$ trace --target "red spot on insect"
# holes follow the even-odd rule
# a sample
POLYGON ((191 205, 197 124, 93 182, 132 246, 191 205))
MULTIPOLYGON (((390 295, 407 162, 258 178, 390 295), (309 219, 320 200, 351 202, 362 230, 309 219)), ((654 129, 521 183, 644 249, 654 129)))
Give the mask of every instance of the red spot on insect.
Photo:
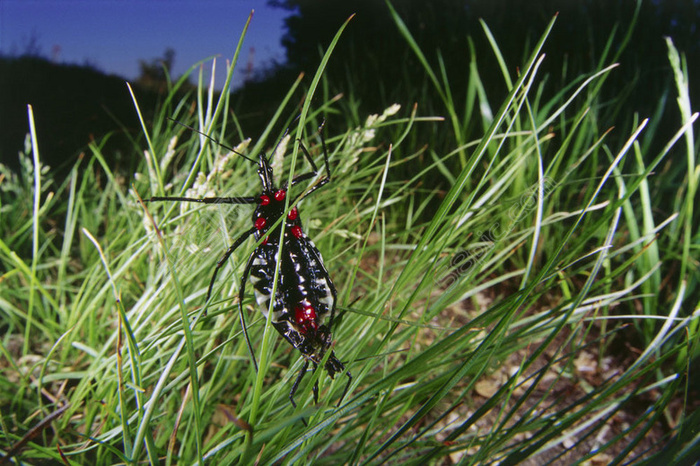
POLYGON ((261 206, 265 206, 269 204, 270 203, 270 199, 269 196, 265 195, 261 195, 260 198, 260 204, 261 206))
POLYGON ((295 207, 291 209, 288 214, 288 219, 292 221, 297 219, 298 217, 298 211, 297 207, 295 207))
POLYGON ((277 201, 282 201, 285 199, 286 195, 286 191, 284 190, 277 190, 279 191, 275 192, 274 196, 277 201))
POLYGON ((297 324, 300 328, 302 333, 306 333, 311 330, 316 331, 317 329, 317 325, 316 321, 317 315, 314 307, 309 304, 305 304, 304 306, 297 306, 295 309, 295 320, 297 324))
POLYGON ((264 238, 261 244, 264 245, 266 245, 268 242, 268 238, 267 236, 265 237, 264 238))
POLYGON ((293 234, 296 238, 300 238, 304 235, 303 234, 301 227, 297 225, 296 225, 291 228, 292 235, 293 234))
POLYGON ((263 217, 258 217, 260 218, 256 219, 254 225, 257 230, 259 230, 263 229, 266 225, 266 219, 263 217))

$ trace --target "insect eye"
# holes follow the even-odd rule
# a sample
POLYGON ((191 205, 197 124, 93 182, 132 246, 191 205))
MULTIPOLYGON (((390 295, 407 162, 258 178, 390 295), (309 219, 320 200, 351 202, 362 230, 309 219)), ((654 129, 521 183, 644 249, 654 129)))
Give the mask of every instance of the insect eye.
POLYGON ((275 200, 279 201, 283 201, 285 199, 286 195, 286 191, 284 190, 279 190, 274 194, 275 200))

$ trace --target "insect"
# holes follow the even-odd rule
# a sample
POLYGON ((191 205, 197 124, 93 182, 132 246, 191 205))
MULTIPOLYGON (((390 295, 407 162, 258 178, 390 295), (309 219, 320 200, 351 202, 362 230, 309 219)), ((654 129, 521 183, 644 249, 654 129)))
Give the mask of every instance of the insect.
MULTIPOLYGON (((271 324, 292 346, 300 351, 304 357, 304 363, 289 393, 290 403, 296 407, 294 396, 311 362, 314 372, 322 363, 331 378, 344 372, 348 380, 337 406, 341 403, 351 384, 352 376, 332 350, 332 337, 331 330, 335 314, 337 291, 323 262, 321 254, 310 238, 303 232, 298 209, 296 205, 285 214, 285 203, 289 190, 301 182, 314 178, 319 172, 307 148, 299 141, 301 150, 312 171, 296 176, 289 185, 282 183, 280 187, 276 186, 270 161, 263 152, 259 155, 257 171, 262 185, 262 191, 258 196, 242 197, 215 197, 199 198, 177 197, 151 197, 147 202, 175 201, 211 204, 247 204, 256 205, 252 218, 252 227, 237 238, 216 263, 206 297, 208 303, 218 273, 235 250, 239 248, 251 235, 262 243, 250 254, 240 282, 238 307, 241 323, 256 371, 258 367, 247 332, 242 306, 247 280, 251 282, 257 302, 266 318, 272 301, 271 324), (274 276, 278 260, 280 262, 278 283, 274 297, 272 296, 274 276), (284 236, 280 235, 282 222, 274 226, 284 216, 284 236), (279 253, 280 240, 283 244, 281 257, 279 253)), ((324 121, 318 129, 321 139, 326 175, 305 192, 290 200, 289 205, 293 205, 330 182, 331 174, 327 150, 323 133, 324 121)), ((191 127, 183 125, 251 161, 256 162, 191 127)), ((314 402, 318 403, 318 380, 313 387, 314 402)))

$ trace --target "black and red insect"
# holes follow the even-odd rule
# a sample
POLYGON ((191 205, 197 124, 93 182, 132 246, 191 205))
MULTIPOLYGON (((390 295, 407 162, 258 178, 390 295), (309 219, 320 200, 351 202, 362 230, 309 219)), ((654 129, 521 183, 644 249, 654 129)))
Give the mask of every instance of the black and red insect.
MULTIPOLYGON (((252 284, 257 302, 266 318, 273 299, 271 324, 290 344, 301 352, 305 360, 289 394, 290 401, 295 408, 294 395, 311 362, 314 371, 325 361, 324 367, 332 379, 336 373, 344 373, 349 378, 338 404, 342 402, 352 380, 351 374, 333 352, 331 330, 335 315, 337 292, 318 249, 302 229, 298 208, 294 206, 285 214, 286 197, 293 186, 317 176, 318 170, 307 148, 299 140, 299 146, 312 171, 296 176, 289 186, 284 182, 279 188, 275 185, 272 167, 268 158, 261 152, 258 161, 258 172, 262 185, 262 191, 258 196, 244 197, 217 197, 199 198, 177 197, 151 197, 147 202, 170 201, 197 202, 207 204, 256 204, 252 219, 253 226, 238 237, 217 262, 208 289, 206 300, 208 303, 218 273, 235 250, 251 236, 262 243, 251 253, 244 270, 239 287, 239 312, 246 339, 256 370, 257 364, 247 333, 242 305, 248 278, 252 284), (283 241, 278 282, 274 298, 272 294, 274 276, 278 259, 280 241, 283 241), (281 238, 281 223, 277 221, 285 217, 284 234, 281 238)), ((291 206, 330 182, 331 173, 322 124, 319 128, 326 175, 304 193, 289 201, 291 206)), ((318 403, 318 381, 313 388, 314 401, 318 403)), ((234 150, 214 140, 224 148, 234 150)), ((236 152, 248 160, 253 160, 236 152)))

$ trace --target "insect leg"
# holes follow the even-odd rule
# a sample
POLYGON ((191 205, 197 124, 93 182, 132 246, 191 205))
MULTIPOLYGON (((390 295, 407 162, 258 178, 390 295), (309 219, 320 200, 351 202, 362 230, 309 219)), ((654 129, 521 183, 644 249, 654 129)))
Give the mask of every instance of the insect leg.
POLYGON ((308 369, 309 361, 305 359, 302 367, 290 391, 289 396, 290 401, 294 408, 298 407, 297 406, 294 400, 294 396, 297 390, 299 385, 307 370, 308 369))
MULTIPOLYGON (((331 181, 331 174, 326 145, 322 130, 325 124, 325 120, 324 119, 318 130, 321 137, 326 173, 326 177, 320 180, 315 186, 311 187, 304 197, 314 191, 318 189, 331 181)), ((315 176, 318 171, 317 167, 306 147, 300 139, 299 141, 299 145, 304 156, 311 166, 312 170, 311 172, 299 175, 292 180, 291 185, 292 186, 309 179, 315 176)))
MULTIPOLYGON (((315 404, 318 404, 318 393, 319 389, 318 384, 318 379, 317 379, 312 389, 314 401, 315 404)), ((318 367, 316 363, 313 364, 314 367, 313 369, 314 373, 316 371, 318 367)))
POLYGON ((336 406, 337 407, 339 407, 348 391, 352 381, 352 376, 349 370, 348 372, 347 370, 346 375, 348 377, 348 381, 342 394, 336 406))
POLYGON ((330 182, 331 177, 331 173, 330 168, 328 157, 328 153, 323 132, 323 129, 325 125, 325 119, 324 119, 318 129, 321 140, 323 152, 325 165, 326 168, 327 178, 330 182))
MULTIPOLYGON (((325 167, 326 169, 326 177, 322 179, 315 185, 310 188, 304 195, 304 197, 319 189, 331 181, 331 174, 330 167, 325 139, 323 135, 323 128, 325 124, 325 119, 319 127, 319 132, 321 139, 323 151, 325 167)), ((292 185, 314 176, 317 171, 317 169, 308 151, 300 140, 300 147, 305 157, 310 162, 314 172, 301 175, 293 180, 292 185)))
POLYGON ((143 201, 145 202, 160 202, 164 201, 181 202, 194 202, 206 204, 255 204, 260 200, 256 197, 217 197, 199 198, 177 197, 152 197, 143 201))
MULTIPOLYGON (((300 148, 306 159, 312 167, 312 171, 310 172, 299 175, 294 178, 291 183, 291 186, 294 186, 304 181, 314 177, 317 173, 317 167, 314 162, 304 144, 299 139, 299 144, 300 148)), ((325 184, 325 182, 322 183, 325 184)))
MULTIPOLYGON (((348 391, 352 380, 352 376, 350 371, 346 371, 344 364, 338 359, 332 351, 324 367, 332 379, 336 375, 334 374, 344 372, 347 377, 348 377, 348 381, 340 398, 336 406, 339 407, 348 391)), ((328 332, 326 336, 328 340, 326 344, 330 345, 331 336, 328 332)))
POLYGON ((242 276, 239 288, 239 301, 238 305, 239 309, 239 317, 246 341, 247 346, 255 368, 256 374, 258 371, 258 367, 253 348, 248 334, 242 305, 245 292, 246 281, 249 275, 255 257, 255 253, 252 253, 249 259, 242 276))
POLYGON ((239 236, 218 261, 213 273, 209 286, 206 298, 206 302, 208 302, 210 298, 214 283, 219 270, 224 264, 228 259, 235 249, 236 249, 252 234, 257 230, 253 227, 239 236))

